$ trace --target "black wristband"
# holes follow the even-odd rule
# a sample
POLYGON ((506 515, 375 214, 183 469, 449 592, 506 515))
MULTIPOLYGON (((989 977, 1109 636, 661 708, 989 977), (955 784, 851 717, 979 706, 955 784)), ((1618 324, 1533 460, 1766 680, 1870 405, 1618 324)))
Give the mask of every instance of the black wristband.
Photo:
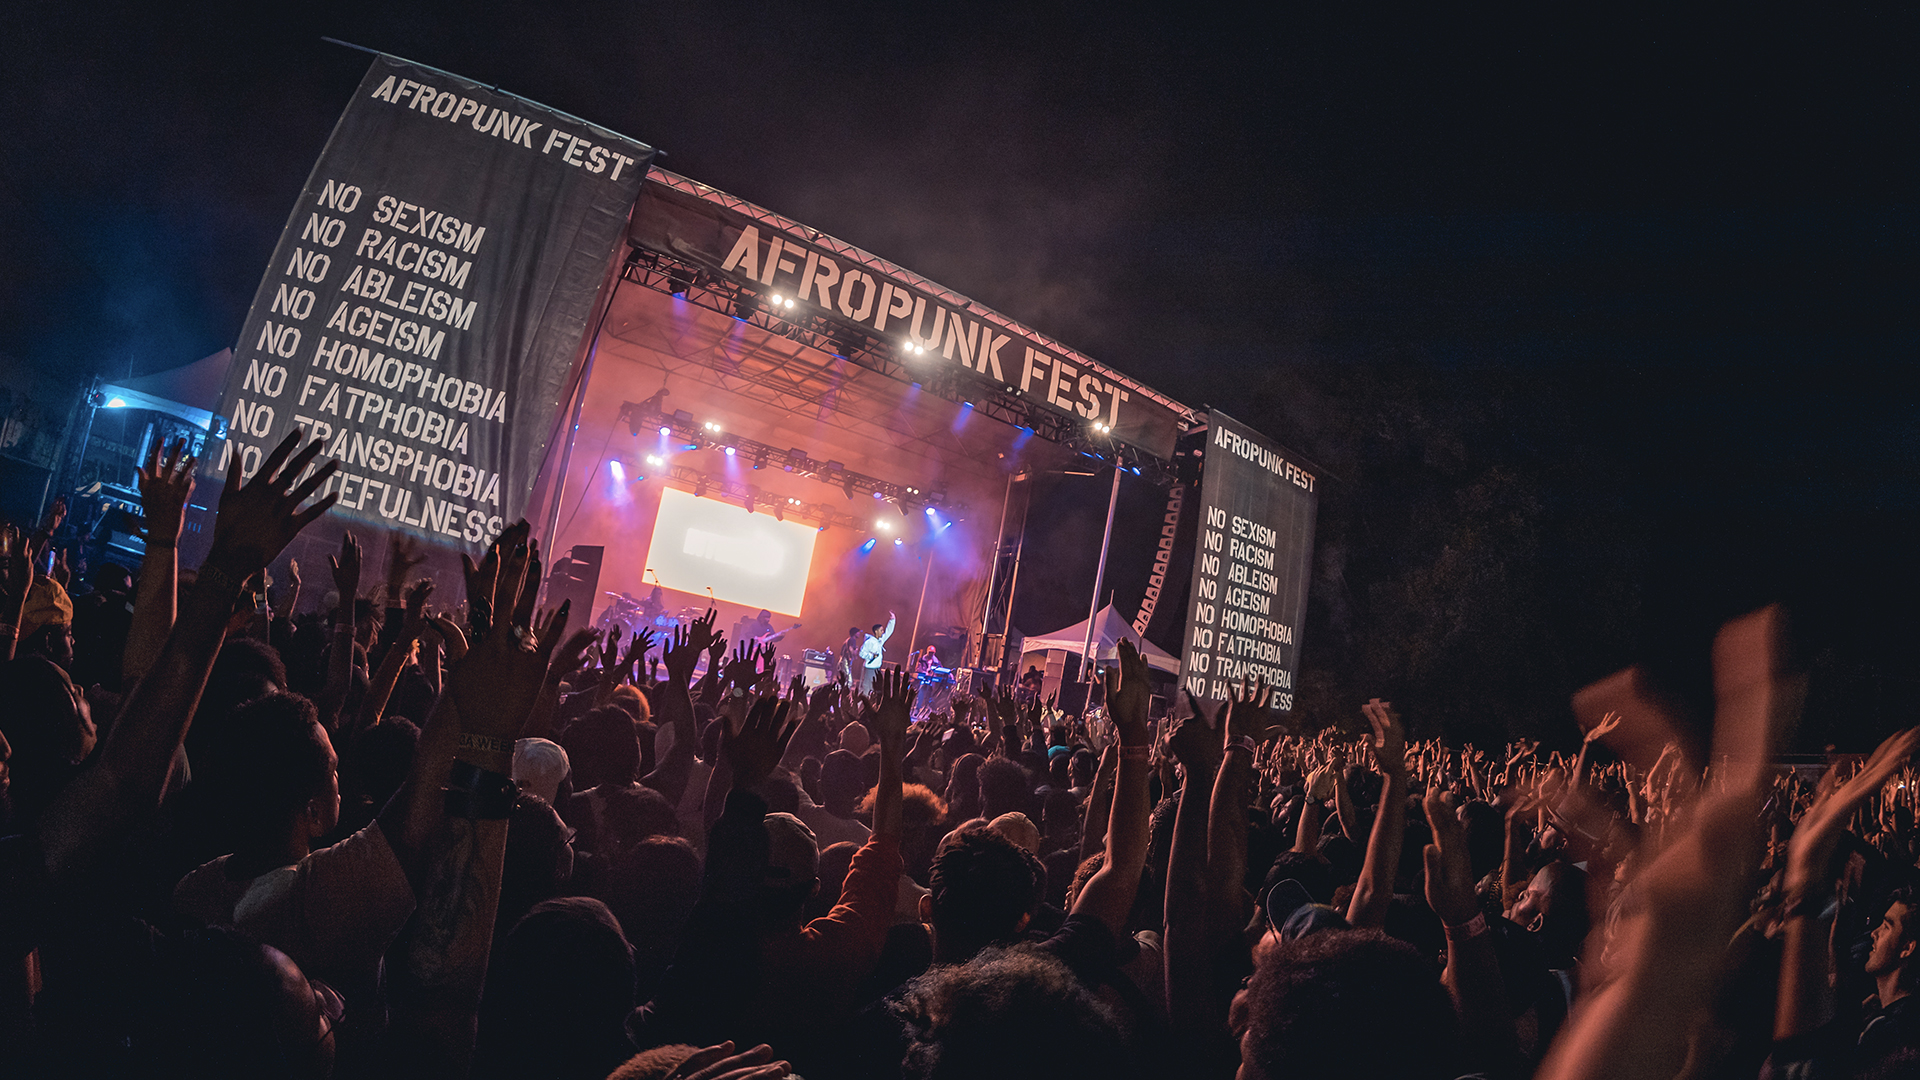
POLYGON ((470 763, 456 760, 452 766, 445 795, 445 807, 449 816, 485 820, 503 820, 509 817, 520 790, 509 775, 484 769, 470 763))

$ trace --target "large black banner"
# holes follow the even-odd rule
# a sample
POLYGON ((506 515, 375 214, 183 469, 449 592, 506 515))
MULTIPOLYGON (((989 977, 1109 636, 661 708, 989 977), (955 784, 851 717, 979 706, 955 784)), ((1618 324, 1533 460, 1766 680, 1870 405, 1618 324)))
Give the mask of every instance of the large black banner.
POLYGON ((235 463, 250 476, 266 453, 297 425, 326 440, 326 453, 342 465, 328 489, 340 493, 337 513, 381 526, 416 530, 445 544, 477 544, 523 511, 603 280, 654 151, 616 133, 444 72, 381 55, 337 124, 295 207, 241 332, 219 415, 228 422, 227 442, 209 474, 221 480, 235 463))
POLYGON ((956 363, 986 384, 999 386, 1067 416, 1106 426, 1111 436, 1163 459, 1171 457, 1182 418, 1168 400, 1009 318, 871 256, 812 231, 783 225, 771 215, 757 217, 673 190, 657 180, 649 185, 635 218, 633 239, 638 245, 679 257, 749 288, 793 299, 802 309, 917 348, 929 363, 956 363))
POLYGON ((1258 677, 1275 688, 1274 708, 1290 712, 1310 576, 1317 503, 1314 474, 1269 440, 1214 410, 1204 451, 1197 538, 1182 659, 1181 684, 1197 698, 1218 702, 1243 678, 1258 677))

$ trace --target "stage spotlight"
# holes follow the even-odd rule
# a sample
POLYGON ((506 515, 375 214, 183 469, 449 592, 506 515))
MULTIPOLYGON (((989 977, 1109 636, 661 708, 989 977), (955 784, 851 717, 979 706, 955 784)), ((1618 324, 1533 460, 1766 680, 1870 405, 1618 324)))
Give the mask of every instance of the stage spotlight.
POLYGON ((904 545, 904 539, 900 537, 894 537, 894 545, 897 548, 904 545))
POLYGON ((663 436, 667 436, 671 435, 671 427, 662 425, 659 429, 659 433, 663 436))
POLYGON ((719 423, 712 421, 706 421, 703 426, 708 432, 718 433, 722 431, 722 427, 719 423))
POLYGON ((736 452, 736 447, 729 445, 724 448, 724 453, 730 457, 735 456, 736 452))
POLYGON ((648 455, 646 459, 647 463, 653 466, 659 466, 665 463, 663 459, 656 455, 648 455))
POLYGON ((109 408, 122 408, 127 407, 127 402, 121 397, 116 396, 109 399, 106 403, 104 407, 109 408))
POLYGON ((892 528, 890 524, 885 518, 875 520, 875 528, 879 531, 888 531, 892 528))
MULTIPOLYGON (((873 538, 868 538, 861 546, 859 550, 863 554, 871 553, 877 543, 877 539, 873 538)), ((822 529, 824 532, 824 525, 822 529)))
POLYGON ((750 294, 743 292, 737 296, 732 306, 732 317, 740 321, 746 321, 758 310, 759 304, 758 298, 750 294))
POLYGON ((937 511, 934 507, 930 506, 924 509, 924 513, 929 517, 937 517, 937 511))
POLYGON ((952 527, 954 522, 950 520, 940 524, 940 531, 943 531, 952 527))
POLYGON ((753 468, 757 470, 764 469, 768 462, 769 455, 767 449, 763 447, 756 452, 753 464, 753 468))
POLYGON ((785 470, 789 472, 804 468, 808 460, 805 451, 799 448, 792 448, 787 452, 785 470))
POLYGON ((744 509, 750 514, 754 512, 756 503, 756 498, 750 494, 744 498, 744 509))
POLYGON ((963 408, 970 409, 974 408, 974 404, 970 401, 966 401, 961 404, 963 404, 963 408))
POLYGON ((851 500, 854 496, 854 485, 852 479, 846 479, 843 483, 843 487, 847 498, 851 500))
POLYGON ((610 461, 609 465, 610 471, 614 479, 618 482, 624 482, 625 476, 625 471, 622 462, 617 459, 610 461))
POLYGON ((773 294, 771 297, 772 304, 776 307, 782 306, 783 302, 783 297, 779 294, 773 294))
POLYGON ((778 521, 784 522, 785 518, 785 508, 783 504, 775 503, 773 511, 774 515, 778 521))
POLYGON ((884 500, 885 494, 881 491, 877 490, 872 493, 872 497, 876 500, 884 500))
POLYGON ((682 267, 674 267, 668 274, 670 293, 675 296, 683 298, 696 279, 692 270, 682 267))
POLYGON ((696 498, 704 498, 709 486, 709 481, 703 476, 696 481, 694 492, 696 498))

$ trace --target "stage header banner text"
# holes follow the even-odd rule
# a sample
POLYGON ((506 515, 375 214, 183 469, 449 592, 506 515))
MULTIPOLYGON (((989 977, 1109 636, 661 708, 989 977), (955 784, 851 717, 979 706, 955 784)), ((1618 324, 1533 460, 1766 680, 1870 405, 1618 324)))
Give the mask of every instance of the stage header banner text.
POLYGON ((816 314, 924 351, 907 363, 958 364, 980 379, 1086 423, 1110 426, 1110 436, 1160 458, 1171 457, 1181 418, 1169 408, 1121 384, 1108 372, 977 304, 934 293, 879 269, 874 261, 857 261, 737 212, 656 186, 650 185, 636 214, 634 239, 639 244, 705 267, 759 294, 794 299, 804 314, 816 314))

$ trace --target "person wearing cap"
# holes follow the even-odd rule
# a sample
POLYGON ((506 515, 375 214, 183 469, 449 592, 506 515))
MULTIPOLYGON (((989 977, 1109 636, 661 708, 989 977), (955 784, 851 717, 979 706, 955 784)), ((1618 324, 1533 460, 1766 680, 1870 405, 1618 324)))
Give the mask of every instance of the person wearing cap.
POLYGON ((769 779, 800 719, 786 720, 788 703, 765 698, 753 706, 746 721, 722 740, 722 769, 732 773, 724 811, 710 832, 703 894, 688 926, 681 950, 653 1000, 635 1010, 628 1023, 629 1036, 642 1048, 675 1041, 706 1045, 730 1039, 742 1046, 760 1042, 781 1046, 798 1064, 818 1049, 822 1033, 853 1013, 861 984, 877 963, 893 918, 901 872, 902 760, 912 694, 911 678, 899 672, 882 672, 876 685, 882 701, 873 725, 879 744, 880 777, 875 789, 872 836, 855 853, 834 907, 823 917, 802 923, 803 908, 818 886, 819 841, 808 825, 789 813, 770 813, 757 789, 769 779))

